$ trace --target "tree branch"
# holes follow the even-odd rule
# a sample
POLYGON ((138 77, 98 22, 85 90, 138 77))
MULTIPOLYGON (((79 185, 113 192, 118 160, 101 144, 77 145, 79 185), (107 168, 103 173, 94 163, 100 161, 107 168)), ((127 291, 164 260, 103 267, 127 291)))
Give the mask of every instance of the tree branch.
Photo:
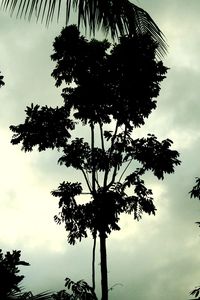
POLYGON ((92 193, 92 191, 90 183, 88 178, 87 177, 87 176, 85 171, 82 167, 81 170, 83 174, 87 185, 90 192, 91 195, 92 193))
POLYGON ((112 178, 110 182, 107 186, 107 188, 110 188, 115 181, 115 180, 117 173, 117 164, 114 168, 112 178))
POLYGON ((100 187, 98 176, 98 172, 96 170, 96 175, 95 180, 98 187, 99 189, 100 187))
POLYGON ((99 122, 100 129, 101 141, 102 150, 105 152, 104 140, 103 131, 103 126, 101 122, 99 122))
POLYGON ((107 185, 108 176, 109 172, 109 162, 111 158, 113 152, 113 148, 115 140, 117 134, 118 126, 119 128, 118 122, 118 121, 116 122, 115 131, 112 138, 111 139, 111 145, 109 153, 108 164, 107 168, 105 172, 104 178, 104 182, 103 185, 105 189, 107 185))
POLYGON ((123 176, 127 170, 129 166, 133 160, 133 158, 131 158, 128 163, 121 175, 119 179, 119 183, 120 182, 123 176))

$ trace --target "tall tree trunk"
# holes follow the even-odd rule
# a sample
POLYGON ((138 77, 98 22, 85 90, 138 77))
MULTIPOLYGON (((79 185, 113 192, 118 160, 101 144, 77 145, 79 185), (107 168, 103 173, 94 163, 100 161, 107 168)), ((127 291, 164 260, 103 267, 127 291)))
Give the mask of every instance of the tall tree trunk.
POLYGON ((101 283, 102 295, 102 299, 100 300, 108 300, 108 279, 107 266, 107 262, 106 245, 106 236, 105 231, 101 230, 100 235, 100 248, 101 266, 101 283))
POLYGON ((96 250, 96 229, 93 237, 94 242, 93 243, 92 259, 92 285, 94 292, 95 290, 95 256, 96 252, 95 254, 96 250))

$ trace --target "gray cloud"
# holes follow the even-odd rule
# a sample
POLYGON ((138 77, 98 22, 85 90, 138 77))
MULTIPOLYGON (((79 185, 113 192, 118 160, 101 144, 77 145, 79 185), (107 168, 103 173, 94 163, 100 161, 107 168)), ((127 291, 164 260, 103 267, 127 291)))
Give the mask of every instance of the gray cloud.
MULTIPOLYGON (((200 259, 200 247, 199 230, 193 223, 199 219, 199 201, 189 199, 189 193, 194 183, 194 177, 200 175, 199 151, 200 147, 199 108, 199 78, 200 68, 199 57, 200 39, 199 14, 200 4, 198 0, 188 1, 183 0, 153 1, 140 0, 136 2, 149 12, 165 33, 169 46, 169 53, 165 60, 165 64, 170 67, 167 77, 163 83, 157 109, 147 121, 145 127, 137 132, 142 135, 151 131, 161 139, 170 138, 174 141, 174 148, 180 151, 182 163, 174 175, 168 176, 160 183, 149 174, 146 178, 147 185, 153 189, 158 210, 155 217, 146 216, 138 223, 130 217, 122 217, 121 223, 122 231, 112 234, 108 241, 108 251, 110 286, 118 283, 110 293, 110 299, 164 300, 171 299, 188 299, 188 291, 199 283, 200 273, 199 265, 200 259)), ((53 216, 58 211, 57 200, 50 196, 50 191, 58 186, 59 182, 76 178, 78 174, 56 164, 59 155, 51 151, 44 153, 35 152, 27 154, 22 153, 19 147, 10 146, 11 133, 8 128, 10 124, 17 124, 23 121, 25 106, 32 102, 41 104, 58 105, 63 102, 50 75, 54 66, 50 59, 53 39, 59 32, 63 24, 53 25, 48 30, 39 24, 30 23, 20 20, 10 19, 6 14, 0 13, 0 69, 5 76, 6 86, 0 90, 2 105, 0 116, 1 169, 0 196, 1 201, 0 222, 1 229, 0 238, 1 246, 4 250, 21 249, 23 258, 32 264, 21 272, 25 274, 24 286, 35 291, 50 289, 63 289, 64 277, 68 276, 75 280, 84 279, 90 281, 91 269, 90 261, 92 241, 88 239, 73 247, 66 243, 66 234, 63 227, 58 227, 53 221, 53 216)))

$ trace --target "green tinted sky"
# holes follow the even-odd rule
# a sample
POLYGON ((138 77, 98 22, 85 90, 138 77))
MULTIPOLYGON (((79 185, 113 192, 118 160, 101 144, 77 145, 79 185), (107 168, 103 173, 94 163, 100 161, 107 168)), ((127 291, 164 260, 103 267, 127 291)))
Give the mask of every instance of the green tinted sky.
MULTIPOLYGON (((146 217, 137 224, 130 216, 121 219, 122 230, 111 235, 108 244, 110 286, 120 282, 110 293, 110 300, 133 300, 179 300, 188 299, 188 292, 200 282, 200 231, 193 223, 199 220, 200 203, 196 200, 191 200, 188 194, 194 184, 194 177, 200 175, 199 153, 200 149, 200 103, 199 99, 200 89, 200 26, 199 22, 200 6, 199 0, 165 0, 140 0, 135 3, 147 10, 165 34, 169 47, 169 52, 165 59, 165 63, 170 69, 167 77, 163 83, 156 110, 152 114, 140 134, 154 133, 160 139, 169 138, 174 141, 174 148, 180 152, 182 164, 173 175, 169 176, 161 183, 151 176, 146 177, 146 184, 153 189, 158 212, 155 217, 146 217)), ((86 240, 74 247, 67 244, 64 228, 56 225, 52 219, 57 210, 57 202, 49 193, 64 180, 74 180, 76 174, 57 165, 58 154, 50 151, 43 153, 34 152, 26 154, 20 151, 20 147, 10 146, 11 133, 8 126, 24 121, 24 108, 32 102, 41 104, 58 105, 63 103, 50 75, 54 65, 50 60, 53 39, 59 32, 64 23, 54 24, 48 29, 41 25, 8 18, 8 14, 0 12, 0 68, 5 78, 6 86, 0 90, 1 107, 0 112, 0 163, 1 169, 0 192, 0 246, 4 251, 21 248, 23 259, 30 262, 32 266, 22 271, 26 276, 23 286, 34 291, 63 288, 64 278, 68 276, 75 280, 83 279, 90 281, 91 268, 90 263, 92 243, 90 239, 86 240)))

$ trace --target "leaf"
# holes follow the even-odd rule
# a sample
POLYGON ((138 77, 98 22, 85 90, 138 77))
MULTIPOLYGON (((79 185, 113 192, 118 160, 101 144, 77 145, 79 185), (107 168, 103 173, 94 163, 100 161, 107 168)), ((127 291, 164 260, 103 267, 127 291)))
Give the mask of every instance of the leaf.
POLYGON ((195 296, 196 299, 199 295, 200 293, 200 287, 196 287, 195 289, 190 292, 190 296, 191 295, 195 296))
POLYGON ((193 198, 191 197, 198 198, 200 201, 200 178, 196 177, 196 184, 190 192, 190 197, 193 198))
POLYGON ((104 130, 104 136, 108 142, 111 138, 112 136, 112 132, 114 131, 108 131, 104 130))

